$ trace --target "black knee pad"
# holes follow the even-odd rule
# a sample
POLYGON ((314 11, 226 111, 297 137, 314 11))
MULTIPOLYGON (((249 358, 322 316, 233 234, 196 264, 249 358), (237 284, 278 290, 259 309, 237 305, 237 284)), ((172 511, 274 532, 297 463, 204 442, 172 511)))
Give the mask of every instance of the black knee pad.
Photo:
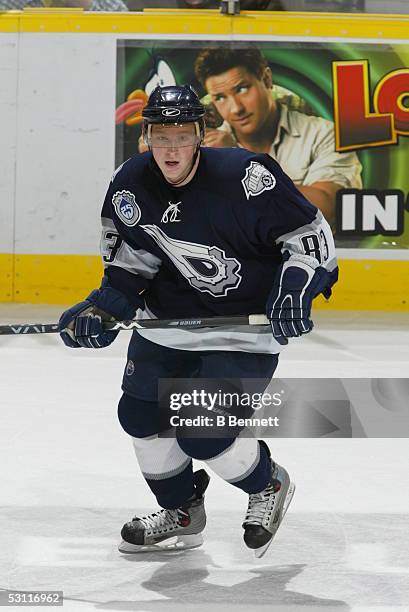
POLYGON ((139 399, 124 393, 119 401, 118 410, 118 418, 121 425, 125 432, 134 437, 141 438, 160 433, 161 427, 159 416, 159 411, 157 402, 152 402, 139 399))

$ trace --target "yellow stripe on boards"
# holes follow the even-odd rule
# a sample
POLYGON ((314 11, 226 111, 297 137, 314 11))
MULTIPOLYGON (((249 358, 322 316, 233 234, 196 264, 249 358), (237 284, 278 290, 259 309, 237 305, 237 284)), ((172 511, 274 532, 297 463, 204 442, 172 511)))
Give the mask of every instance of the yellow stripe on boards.
MULTIPOLYGON (((11 279, 2 275, 2 284, 0 284, 0 301, 13 301, 25 303, 63 304, 75 303, 85 298, 91 290, 99 286, 103 272, 100 256, 70 255, 16 255, 15 260, 14 294, 11 290, 11 279)), ((315 300, 314 308, 329 310, 376 310, 409 312, 409 261, 383 260, 341 260, 339 264, 340 270, 340 278, 334 289, 332 298, 327 303, 321 296, 315 300)), ((12 255, 0 255, 1 269, 11 272, 12 255)))
POLYGON ((191 35, 224 35, 228 37, 231 32, 231 18, 224 18, 216 11, 206 11, 202 14, 197 11, 181 12, 176 12, 152 14, 146 13, 107 13, 85 12, 80 9, 59 9, 45 8, 43 9, 26 9, 21 13, 20 32, 26 32, 53 33, 57 32, 72 33, 100 33, 129 34, 138 33, 146 35, 155 34, 162 34, 165 41, 168 34, 191 35))
POLYGON ((321 296, 314 302, 314 307, 329 310, 367 310, 404 311, 409 312, 409 261, 383 260, 339 260, 339 267, 340 272, 339 281, 334 287, 331 299, 327 303, 321 296))
POLYGON ((307 41, 310 37, 343 38, 394 39, 409 40, 409 15, 351 14, 272 11, 243 11, 237 16, 222 15, 216 10, 146 10, 142 13, 109 13, 85 12, 79 9, 42 8, 44 9, 26 9, 22 11, 0 12, 0 32, 24 32, 53 33, 57 32, 130 34, 135 33, 159 35, 204 35, 223 35, 228 39, 244 35, 252 37, 265 36, 304 37, 307 41))
POLYGON ((74 303, 83 299, 89 294, 92 289, 99 287, 103 273, 103 269, 100 256, 72 255, 15 255, 15 270, 14 301, 24 303, 65 304, 74 303))
POLYGON ((0 301, 4 302, 8 302, 13 300, 13 255, 5 253, 7 254, 0 253, 0 301))
POLYGON ((14 11, 2 12, 0 8, 0 32, 7 33, 15 33, 19 31, 20 25, 20 19, 21 11, 14 11))
POLYGON ((333 13, 291 12, 249 12, 240 13, 233 21, 233 34, 238 35, 252 35, 257 36, 264 35, 296 37, 304 37, 307 41, 309 37, 342 38, 396 39, 409 40, 409 15, 397 15, 333 13))

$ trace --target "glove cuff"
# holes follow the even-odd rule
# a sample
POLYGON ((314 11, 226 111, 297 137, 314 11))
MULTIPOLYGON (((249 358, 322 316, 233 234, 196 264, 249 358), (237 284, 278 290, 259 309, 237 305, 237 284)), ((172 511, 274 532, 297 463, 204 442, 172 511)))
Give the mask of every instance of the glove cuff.
POLYGON ((293 253, 285 263, 289 265, 301 263, 308 266, 314 270, 321 265, 320 264, 317 259, 308 255, 303 254, 299 253, 293 253))
POLYGON ((134 318, 136 313, 137 307, 131 305, 126 297, 119 291, 110 287, 103 287, 93 291, 86 299, 87 302, 112 316, 117 320, 128 320, 134 318))

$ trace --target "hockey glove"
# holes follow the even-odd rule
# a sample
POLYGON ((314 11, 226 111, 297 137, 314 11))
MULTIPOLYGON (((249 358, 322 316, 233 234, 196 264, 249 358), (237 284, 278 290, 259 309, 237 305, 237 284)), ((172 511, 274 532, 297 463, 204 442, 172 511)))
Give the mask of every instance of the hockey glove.
MULTIPOLYGON (((100 289, 92 291, 90 295, 83 301, 64 312, 61 317, 59 323, 60 335, 65 345, 72 348, 102 348, 112 344, 119 332, 117 331, 104 331, 103 322, 113 320, 125 320, 132 319, 135 315, 137 307, 131 305, 125 295, 113 288, 105 285, 103 281, 100 289)), ((141 308, 144 303, 141 299, 141 308)))
POLYGON ((310 318, 312 301, 319 293, 323 292, 325 297, 329 297, 331 283, 330 274, 319 263, 315 258, 306 255, 294 254, 280 266, 275 278, 272 290, 267 300, 266 313, 271 323, 273 335, 277 338, 284 337, 297 337, 310 332, 313 328, 313 323, 310 318))

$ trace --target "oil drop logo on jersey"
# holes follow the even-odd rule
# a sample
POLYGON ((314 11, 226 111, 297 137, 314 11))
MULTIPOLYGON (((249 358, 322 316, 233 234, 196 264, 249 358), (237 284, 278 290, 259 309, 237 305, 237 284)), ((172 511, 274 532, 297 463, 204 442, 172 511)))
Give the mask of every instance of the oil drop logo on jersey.
POLYGON ((239 273, 241 266, 240 262, 235 258, 226 256, 225 252, 218 247, 178 240, 171 238, 161 229, 155 225, 142 225, 141 227, 156 243, 159 247, 171 260, 183 277, 187 279, 192 287, 199 291, 208 293, 215 297, 225 297, 229 290, 236 289, 240 284, 242 277, 239 273))

